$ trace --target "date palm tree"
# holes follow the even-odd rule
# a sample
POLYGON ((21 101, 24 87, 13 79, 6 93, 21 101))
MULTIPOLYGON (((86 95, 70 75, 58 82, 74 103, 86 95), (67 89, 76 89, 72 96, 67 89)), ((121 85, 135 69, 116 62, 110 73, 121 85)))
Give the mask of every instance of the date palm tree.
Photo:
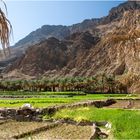
MULTIPOLYGON (((0 8, 0 42, 4 51, 5 56, 6 54, 6 49, 9 50, 9 49, 6 48, 10 48, 9 47, 9 37, 11 33, 12 29, 11 23, 10 22, 7 18, 5 13, 3 12, 5 11, 0 8)), ((2 2, 4 6, 7 13, 7 9, 6 5, 3 0, 0 0, 1 4, 2 2)))

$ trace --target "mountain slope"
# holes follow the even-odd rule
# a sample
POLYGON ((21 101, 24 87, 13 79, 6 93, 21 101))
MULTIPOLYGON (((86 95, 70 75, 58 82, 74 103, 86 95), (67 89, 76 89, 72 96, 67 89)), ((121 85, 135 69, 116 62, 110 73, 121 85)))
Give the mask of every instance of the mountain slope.
POLYGON ((60 40, 52 37, 34 45, 31 45, 27 50, 25 54, 12 65, 7 68, 5 72, 10 73, 16 70, 23 74, 37 77, 41 75, 48 77, 76 76, 91 76, 102 73, 113 74, 118 75, 122 82, 126 83, 129 87, 129 91, 134 92, 140 92, 140 79, 138 78, 140 74, 140 6, 140 2, 135 2, 129 1, 111 10, 108 16, 100 19, 92 20, 94 22, 85 21, 87 26, 86 28, 83 27, 83 23, 75 25, 69 27, 70 33, 66 38, 60 40), (76 26, 81 26, 81 28, 76 28, 76 26))
POLYGON ((89 19, 85 20, 81 23, 75 24, 71 26, 53 25, 45 25, 35 31, 32 32, 24 38, 20 40, 20 41, 16 43, 14 47, 18 47, 29 46, 37 43, 41 41, 50 37, 54 37, 61 40, 73 33, 78 32, 83 32, 88 30, 92 30, 97 27, 96 26, 110 23, 111 22, 116 21, 121 19, 125 11, 129 11, 133 10, 140 9, 140 3, 137 1, 129 1, 121 4, 117 7, 113 8, 109 11, 109 15, 105 17, 97 19, 89 19))

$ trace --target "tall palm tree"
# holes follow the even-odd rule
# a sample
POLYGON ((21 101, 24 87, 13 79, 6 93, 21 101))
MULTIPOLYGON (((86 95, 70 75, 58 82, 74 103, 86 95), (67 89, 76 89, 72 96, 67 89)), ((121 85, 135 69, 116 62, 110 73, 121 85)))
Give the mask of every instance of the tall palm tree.
POLYGON ((108 93, 114 93, 115 91, 115 75, 108 75, 110 76, 106 76, 106 82, 108 86, 109 90, 108 88, 108 93))
MULTIPOLYGON (((0 8, 0 42, 4 51, 5 56, 6 54, 6 48, 9 48, 9 37, 11 33, 12 29, 11 23, 10 22, 7 18, 3 10, 0 8)), ((4 6, 6 10, 7 13, 7 9, 6 5, 3 0, 0 0, 1 4, 2 2, 4 6)))

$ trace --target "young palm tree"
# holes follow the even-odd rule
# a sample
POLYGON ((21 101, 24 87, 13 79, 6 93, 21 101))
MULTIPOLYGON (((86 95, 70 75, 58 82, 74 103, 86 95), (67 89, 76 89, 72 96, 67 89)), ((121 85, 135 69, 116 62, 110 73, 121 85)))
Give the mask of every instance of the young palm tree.
MULTIPOLYGON (((9 46, 9 37, 11 33, 12 29, 11 23, 10 23, 5 14, 3 10, 0 8, 0 42, 4 51, 5 56, 6 54, 6 48, 10 47, 9 46)), ((0 1, 0 2, 4 4, 6 10, 7 12, 7 8, 5 3, 1 0, 0 1)))

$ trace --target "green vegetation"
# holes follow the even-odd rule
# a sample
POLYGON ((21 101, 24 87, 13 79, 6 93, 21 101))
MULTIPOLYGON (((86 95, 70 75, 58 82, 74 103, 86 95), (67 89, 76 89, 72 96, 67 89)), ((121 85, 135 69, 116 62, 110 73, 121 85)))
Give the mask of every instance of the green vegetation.
POLYGON ((5 91, 34 91, 38 92, 47 91, 57 92, 78 91, 85 91, 88 93, 127 93, 127 86, 117 80, 117 79, 114 75, 110 75, 100 74, 102 75, 97 75, 93 77, 73 77, 50 79, 44 79, 32 80, 26 81, 26 80, 8 81, 3 81, 5 80, 0 81, 0 90, 5 91))
POLYGON ((0 96, 4 95, 5 96, 9 96, 7 95, 12 96, 22 96, 26 95, 24 96, 29 95, 27 96, 32 95, 32 96, 39 95, 37 96, 41 95, 43 96, 52 95, 86 95, 86 93, 78 91, 74 91, 60 92, 37 92, 33 91, 35 92, 31 91, 33 92, 29 91, 0 91, 0 96))
POLYGON ((140 113, 139 111, 126 110, 120 109, 99 109, 91 107, 81 107, 83 108, 71 109, 64 109, 56 113, 56 114, 52 117, 57 119, 60 118, 69 118, 73 119, 77 121, 85 120, 94 121, 108 121, 112 123, 112 127, 113 137, 119 139, 124 139, 122 138, 129 139, 136 139, 140 138, 140 127, 139 123, 140 113))
POLYGON ((33 105, 35 107, 48 107, 48 106, 64 104, 76 102, 88 100, 99 100, 111 98, 119 99, 122 98, 127 99, 131 98, 135 98, 139 97, 137 95, 133 95, 130 97, 129 98, 128 94, 85 94, 82 92, 31 92, 13 91, 8 92, 10 91, 2 92, 1 90, 0 95, 0 107, 12 107, 16 108, 20 107, 25 103, 29 103, 33 105), (30 98, 24 98, 27 97, 30 96, 30 98), (11 97, 12 95, 12 99, 11 97), (14 98, 15 97, 17 98, 14 98))
MULTIPOLYGON (((126 94, 91 94, 86 94, 82 92, 30 92, 14 91, 10 91, 2 92, 1 90, 0 95, 0 107, 20 107, 25 103, 29 103, 33 105, 35 107, 45 107, 49 106, 62 104, 71 103, 79 101, 88 100, 95 100, 111 98, 130 98, 126 96, 128 95, 126 94), (29 97, 30 95, 30 98, 26 98, 24 97, 29 97)), ((133 94, 133 98, 137 98, 134 96, 133 94)))
MULTIPOLYGON (((86 95, 86 93, 78 91, 68 91, 66 92, 46 92, 46 94, 49 95, 86 95)), ((41 92, 44 93, 45 93, 45 92, 41 92)))

